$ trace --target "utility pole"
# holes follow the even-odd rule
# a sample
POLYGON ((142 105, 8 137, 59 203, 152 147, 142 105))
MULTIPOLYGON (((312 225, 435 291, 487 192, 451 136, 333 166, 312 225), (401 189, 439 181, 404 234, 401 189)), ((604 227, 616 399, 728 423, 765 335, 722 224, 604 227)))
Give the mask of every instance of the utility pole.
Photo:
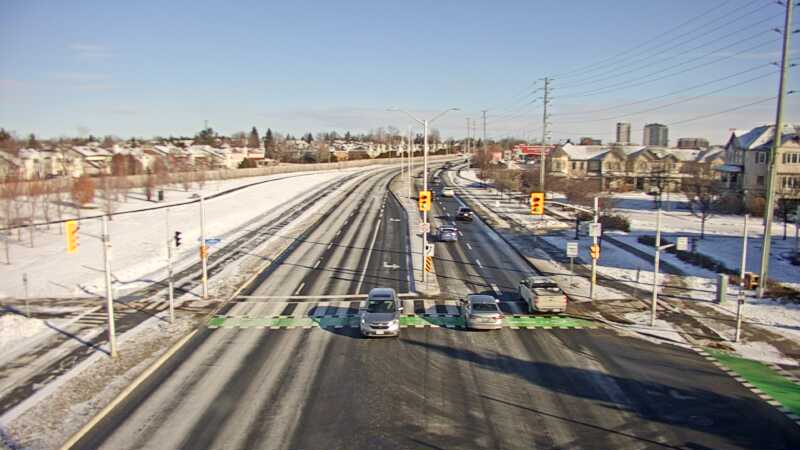
POLYGON ((783 104, 786 93, 786 81, 788 69, 788 59, 792 21, 792 8, 795 0, 784 0, 786 8, 783 36, 782 55, 774 137, 769 155, 769 168, 767 178, 765 215, 764 220, 764 230, 759 281, 758 292, 758 297, 762 299, 767 282, 771 241, 773 215, 774 211, 774 193, 776 185, 776 170, 779 150, 782 145, 783 117, 783 104))
MULTIPOLYGON (((423 162, 424 167, 423 170, 423 191, 428 192, 428 121, 427 119, 423 121, 424 129, 424 139, 423 162)), ((423 210, 423 243, 422 262, 421 266, 423 269, 423 283, 427 283, 428 277, 425 268, 425 262, 428 243, 427 244, 428 232, 428 214, 427 210, 423 210)))
POLYGON ((654 263, 653 281, 652 290, 651 317, 651 321, 650 325, 651 327, 655 326, 658 290, 658 282, 659 268, 661 244, 661 211, 660 207, 657 211, 657 215, 655 249, 656 249, 654 263))
POLYGON ((545 179, 545 171, 546 155, 545 155, 547 143, 549 139, 548 126, 549 125, 548 121, 549 85, 550 79, 545 76, 544 81, 543 115, 542 122, 542 138, 541 142, 542 146, 540 154, 540 190, 546 194, 545 179))
POLYGON ((471 154, 470 137, 470 118, 466 118, 467 132, 466 130, 465 144, 466 152, 469 156, 471 154))
POLYGON ((169 311, 170 323, 174 323, 174 293, 172 256, 172 239, 170 230, 169 219, 170 208, 166 208, 165 211, 166 233, 167 256, 168 268, 168 289, 169 311))
POLYGON ((413 199, 412 194, 413 191, 412 186, 412 180, 413 162, 414 152, 413 131, 413 127, 409 126, 408 131, 409 152, 409 156, 408 187, 408 197, 413 199))
POLYGON ((486 123, 487 115, 486 117, 487 110, 482 110, 483 126, 483 144, 482 148, 484 152, 486 154, 487 146, 486 123))
POLYGON ((105 277, 107 314, 108 326, 108 333, 111 357, 116 359, 117 355, 117 349, 115 335, 114 310, 111 279, 110 260, 110 249, 111 245, 108 230, 108 220, 106 215, 101 216, 102 230, 102 240, 104 260, 105 277))
POLYGON ((208 298, 208 288, 207 265, 207 249, 205 239, 206 239, 205 228, 205 217, 204 196, 201 192, 200 199, 200 222, 201 226, 200 237, 200 251, 202 270, 202 297, 204 300, 208 298))
MULTIPOLYGON (((590 300, 594 300, 596 293, 596 284, 597 262, 597 258, 592 257, 591 275, 590 294, 590 300)), ((594 197, 594 213, 593 222, 596 228, 599 221, 599 207, 598 197, 594 197)), ((598 242, 598 233, 594 231, 593 242, 593 248, 597 248, 598 242)))
POLYGON ((746 214, 744 218, 743 243, 740 267, 740 287, 737 302, 737 312, 736 325, 735 342, 739 342, 741 334, 742 312, 744 304, 745 279, 747 251, 749 214, 746 214))
POLYGON ((28 280, 27 273, 23 273, 23 280, 24 290, 25 300, 26 316, 27 318, 31 318, 30 308, 29 303, 29 297, 28 280))

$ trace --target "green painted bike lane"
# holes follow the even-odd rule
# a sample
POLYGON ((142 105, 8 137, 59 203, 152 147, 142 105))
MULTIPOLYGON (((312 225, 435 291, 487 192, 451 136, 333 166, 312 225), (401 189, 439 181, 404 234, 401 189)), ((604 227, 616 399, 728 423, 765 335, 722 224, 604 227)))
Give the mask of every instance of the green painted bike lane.
MULTIPOLYGON (((325 328, 348 327, 359 327, 359 320, 357 316, 345 317, 260 317, 238 316, 217 316, 209 320, 208 328, 236 328, 240 329, 251 328, 309 328, 316 327, 325 328)), ((503 326, 509 328, 571 329, 595 328, 600 325, 591 321, 565 316, 513 316, 505 318, 503 326)), ((401 316, 400 321, 401 328, 434 326, 435 327, 464 328, 465 324, 463 318, 458 316, 421 316, 401 316)))
POLYGON ((724 366, 735 372, 750 383, 774 399, 794 414, 800 416, 800 385, 777 372, 770 367, 760 362, 743 358, 727 353, 711 349, 704 349, 724 366))

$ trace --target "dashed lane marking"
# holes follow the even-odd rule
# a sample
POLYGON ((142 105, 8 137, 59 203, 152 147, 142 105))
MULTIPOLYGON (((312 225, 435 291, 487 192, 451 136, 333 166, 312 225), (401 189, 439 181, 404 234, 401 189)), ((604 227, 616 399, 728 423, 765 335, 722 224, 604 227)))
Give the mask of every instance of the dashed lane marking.
POLYGON ((478 259, 476 259, 476 263, 479 267, 483 268, 482 264, 481 263, 478 259))
POLYGON ((464 244, 466 245, 467 249, 472 250, 472 248, 470 244, 468 243, 464 244))
POLYGON ((303 288, 305 284, 306 283, 302 282, 301 283, 298 287, 294 293, 294 295, 299 295, 299 294, 303 288))

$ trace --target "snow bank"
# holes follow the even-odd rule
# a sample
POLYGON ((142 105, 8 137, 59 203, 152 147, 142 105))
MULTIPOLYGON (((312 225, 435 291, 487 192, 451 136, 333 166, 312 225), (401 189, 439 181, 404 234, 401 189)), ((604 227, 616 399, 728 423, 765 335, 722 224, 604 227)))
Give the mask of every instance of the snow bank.
POLYGON ((0 315, 0 347, 7 349, 27 339, 48 328, 46 323, 41 320, 33 318, 30 319, 24 316, 12 313, 0 315))

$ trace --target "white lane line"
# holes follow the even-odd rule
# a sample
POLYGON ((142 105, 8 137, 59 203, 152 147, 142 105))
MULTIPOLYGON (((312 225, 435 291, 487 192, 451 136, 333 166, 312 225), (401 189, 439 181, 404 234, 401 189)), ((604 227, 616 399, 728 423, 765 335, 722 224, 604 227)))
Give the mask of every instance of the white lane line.
POLYGON ((459 230, 458 232, 459 236, 462 236, 463 238, 463 233, 459 230))
POLYGON ((327 245, 326 249, 328 250, 333 246, 333 242, 331 242, 327 245))
POLYGON ((467 249, 472 250, 472 248, 470 244, 468 243, 464 244, 466 245, 467 249))
POLYGON ((357 294, 359 293, 365 277, 366 273, 368 269, 369 262, 377 236, 380 226, 382 222, 378 220, 372 240, 369 247, 366 259, 365 258, 364 268, 362 272, 355 292, 357 294))
POLYGON ((496 284, 492 283, 491 286, 493 290, 497 295, 501 295, 502 293, 498 286, 496 284))
POLYGON ((482 264, 481 263, 477 258, 476 261, 476 262, 479 267, 483 268, 482 264))
POLYGON ((318 260, 313 267, 313 269, 317 269, 321 262, 321 260, 318 260))
POLYGON ((336 232, 336 236, 339 236, 341 234, 342 230, 340 229, 336 232))
POLYGON ((303 281, 298 287, 294 293, 294 295, 298 295, 299 293, 303 288, 305 284, 303 281))

